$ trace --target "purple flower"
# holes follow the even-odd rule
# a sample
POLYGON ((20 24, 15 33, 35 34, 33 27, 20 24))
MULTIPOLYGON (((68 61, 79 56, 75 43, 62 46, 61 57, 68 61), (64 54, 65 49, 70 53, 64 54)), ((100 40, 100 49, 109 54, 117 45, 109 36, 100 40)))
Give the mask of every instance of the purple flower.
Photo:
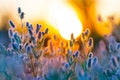
POLYGON ((34 30, 33 29, 33 27, 31 23, 28 27, 28 29, 34 30))
POLYGON ((39 39, 40 39, 42 35, 41 31, 40 33, 39 31, 38 38, 39 39))
POLYGON ((12 29, 10 29, 9 28, 8 33, 10 39, 13 35, 13 33, 12 29))
POLYGON ((70 47, 74 46, 73 45, 73 43, 71 39, 70 41, 70 47))
POLYGON ((88 56, 88 58, 92 58, 91 59, 93 58, 93 53, 91 51, 88 56))
POLYGON ((9 22, 9 23, 12 28, 15 28, 15 26, 13 22, 12 21, 11 19, 9 22))
POLYGON ((79 51, 76 51, 73 56, 74 57, 78 57, 79 53, 79 51))
POLYGON ((29 53, 30 53, 32 48, 31 47, 29 44, 26 48, 26 52, 29 53))
POLYGON ((41 25, 37 24, 36 33, 36 35, 39 31, 41 27, 41 25))
POLYGON ((18 8, 18 12, 20 15, 21 12, 21 8, 19 6, 18 8))
POLYGON ((87 67, 88 69, 92 67, 92 59, 90 57, 87 62, 87 67))
POLYGON ((48 32, 48 28, 46 28, 45 33, 46 35, 48 32))
POLYGON ((112 63, 114 67, 118 67, 118 61, 116 57, 114 55, 112 58, 112 63))
POLYGON ((93 65, 95 66, 97 64, 98 60, 97 56, 96 58, 95 56, 93 59, 93 65))
POLYGON ((12 45, 14 50, 18 50, 18 44, 14 43, 12 45))
POLYGON ((88 47, 92 47, 93 45, 93 38, 91 36, 88 41, 88 47))
POLYGON ((68 62, 64 62, 63 64, 66 69, 70 67, 69 63, 68 62))
POLYGON ((33 33, 31 29, 28 29, 28 31, 31 37, 33 34, 33 33))
POLYGON ((20 19, 23 19, 24 17, 24 13, 23 11, 20 15, 20 19))
POLYGON ((42 32, 42 36, 43 35, 46 33, 42 32))
POLYGON ((84 41, 85 38, 85 34, 83 32, 82 34, 82 38, 84 41))
POLYGON ((14 43, 15 41, 15 39, 13 38, 11 38, 11 43, 14 43))
POLYGON ((22 50, 23 45, 21 43, 19 46, 20 51, 21 50, 22 50))
POLYGON ((27 44, 26 42, 24 47, 26 48, 27 47, 29 43, 27 41, 27 44))
POLYGON ((75 39, 74 38, 74 34, 72 32, 71 36, 71 40, 75 39))
POLYGON ((88 30, 87 28, 84 34, 87 36, 90 32, 89 28, 88 30))
POLYGON ((29 26, 29 22, 26 22, 26 26, 28 27, 29 26))

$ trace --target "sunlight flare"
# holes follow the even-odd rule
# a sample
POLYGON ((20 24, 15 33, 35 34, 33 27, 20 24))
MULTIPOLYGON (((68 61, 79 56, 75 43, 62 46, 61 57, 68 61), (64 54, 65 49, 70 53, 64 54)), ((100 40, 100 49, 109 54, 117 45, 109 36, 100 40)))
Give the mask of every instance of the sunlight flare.
POLYGON ((80 34, 82 31, 82 25, 78 17, 76 12, 75 11, 71 6, 64 2, 60 2, 59 1, 55 2, 52 2, 49 6, 48 14, 49 12, 48 18, 48 22, 58 29, 58 32, 59 30, 61 36, 65 39, 70 40, 70 36, 73 32, 74 36, 74 38, 77 38, 80 34))

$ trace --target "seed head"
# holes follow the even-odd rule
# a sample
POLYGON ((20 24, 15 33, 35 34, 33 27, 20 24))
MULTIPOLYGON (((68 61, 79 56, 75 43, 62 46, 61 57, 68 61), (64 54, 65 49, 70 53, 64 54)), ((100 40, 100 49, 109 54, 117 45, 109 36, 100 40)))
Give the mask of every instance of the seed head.
POLYGON ((71 39, 70 41, 70 47, 74 46, 73 45, 73 43, 71 39))
POLYGON ((18 44, 16 43, 12 43, 12 45, 14 50, 18 50, 18 44))
POLYGON ((12 21, 11 19, 9 22, 9 23, 12 28, 15 28, 15 26, 13 22, 12 21))
POLYGON ((13 43, 15 42, 15 39, 13 38, 10 39, 12 44, 13 43))
POLYGON ((92 59, 90 57, 87 62, 87 67, 89 70, 92 66, 92 59))
POLYGON ((88 56, 88 58, 92 58, 91 59, 93 58, 93 53, 91 51, 88 56))
POLYGON ((117 43, 117 50, 119 50, 120 48, 120 43, 117 43))
POLYGON ((33 29, 33 27, 31 23, 28 27, 28 29, 34 30, 33 29))
POLYGON ((31 36, 31 39, 34 45, 36 44, 36 40, 34 36, 31 36))
POLYGON ((118 61, 116 57, 114 55, 112 58, 112 63, 114 67, 118 67, 118 61))
POLYGON ((37 24, 36 31, 36 35, 38 33, 41 27, 41 25, 37 24))
POLYGON ((88 47, 92 47, 93 45, 93 38, 91 36, 88 41, 88 47))
POLYGON ((82 38, 84 41, 85 38, 85 34, 83 32, 82 34, 82 38))
POLYGON ((72 32, 71 36, 71 40, 75 39, 74 38, 74 34, 72 32))
POLYGON ((23 19, 25 14, 23 13, 25 12, 21 12, 20 17, 21 21, 23 19))
POLYGON ((46 28, 45 33, 46 35, 48 32, 48 28, 46 28))
POLYGON ((18 12, 20 15, 21 12, 21 8, 19 6, 18 8, 18 12))
POLYGON ((26 22, 26 26, 29 27, 29 22, 26 22))
POLYGON ((15 32, 14 37, 15 40, 17 44, 18 42, 18 44, 21 43, 21 40, 17 32, 16 34, 15 32))
POLYGON ((39 39, 40 39, 42 35, 41 31, 40 33, 39 31, 38 38, 39 39))
POLYGON ((95 56, 93 59, 93 65, 95 66, 97 64, 98 60, 97 56, 96 58, 95 56))
POLYGON ((21 43, 19 46, 20 51, 21 50, 22 50, 23 45, 21 43))
POLYGON ((29 43, 27 41, 27 44, 26 42, 24 47, 26 48, 27 47, 29 43))
POLYGON ((26 48, 26 52, 29 53, 31 52, 31 46, 29 44, 26 48))
POLYGON ((31 37, 33 34, 33 33, 31 29, 28 29, 28 31, 31 37))
POLYGON ((13 33, 12 29, 10 29, 9 28, 8 33, 10 39, 13 35, 13 33))
POLYGON ((86 37, 87 35, 87 38, 90 33, 90 30, 88 29, 86 29, 84 33, 86 37))
POLYGON ((73 56, 74 57, 78 57, 79 53, 79 51, 76 51, 73 56))
POLYGON ((43 35, 46 33, 42 32, 42 36, 43 35))
POLYGON ((109 76, 112 76, 112 70, 111 69, 107 69, 106 73, 108 77, 109 76))
POLYGON ((66 69, 68 69, 70 66, 68 62, 64 62, 63 64, 66 69))

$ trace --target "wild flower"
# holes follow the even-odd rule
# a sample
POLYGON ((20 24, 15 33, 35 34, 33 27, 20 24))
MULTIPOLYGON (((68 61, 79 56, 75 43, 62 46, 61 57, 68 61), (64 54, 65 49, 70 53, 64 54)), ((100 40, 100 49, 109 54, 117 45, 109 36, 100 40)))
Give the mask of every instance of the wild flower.
POLYGON ((46 35, 48 32, 48 28, 46 28, 45 33, 46 35))
POLYGON ((18 8, 18 12, 20 15, 21 12, 21 8, 19 6, 18 8))
POLYGON ((98 62, 98 58, 96 57, 94 57, 92 63, 93 66, 96 66, 98 62))
POLYGON ((93 38, 90 37, 88 41, 88 47, 92 47, 93 45, 93 38))
POLYGON ((79 51, 76 51, 73 56, 74 57, 78 57, 79 55, 79 51))
POLYGON ((32 51, 31 48, 31 46, 29 44, 26 48, 26 52, 29 53, 32 51))
POLYGON ((16 43, 12 43, 13 49, 17 51, 18 49, 18 44, 16 43))
POLYGON ((36 35, 38 33, 41 27, 41 25, 37 24, 36 31, 36 35))
POLYGON ((116 57, 114 55, 112 58, 112 63, 114 67, 118 67, 118 61, 116 57))
POLYGON ((9 28, 8 33, 9 38, 11 38, 13 36, 13 32, 11 28, 10 30, 9 28))
POLYGON ((26 22, 26 27, 29 27, 29 22, 26 22))
POLYGON ((21 12, 20 16, 21 20, 24 18, 25 13, 23 12, 21 12))
POLYGON ((63 65, 67 70, 70 66, 68 62, 64 62, 63 65))
POLYGON ((117 50, 119 50, 120 48, 120 43, 117 43, 117 50))
POLYGON ((74 41, 70 40, 70 47, 73 47, 73 42, 74 41))
POLYGON ((93 58, 93 53, 91 51, 88 56, 88 58, 92 58, 91 59, 93 58))
POLYGON ((28 31, 29 31, 29 35, 32 36, 33 34, 32 29, 29 28, 28 31))
POLYGON ((19 44, 19 49, 22 50, 23 46, 22 44, 19 44))
POLYGON ((40 33, 39 31, 38 38, 39 39, 40 39, 42 35, 41 31, 40 33))
POLYGON ((90 34, 90 30, 87 28, 84 33, 85 36, 89 36, 90 34))
POLYGON ((14 33, 14 38, 17 44, 20 44, 21 42, 21 40, 18 34, 16 33, 14 33))
POLYGON ((12 20, 9 21, 10 27, 15 28, 15 25, 12 20))
POLYGON ((44 33, 46 32, 42 32, 42 35, 46 34, 44 33))
POLYGON ((88 58, 87 63, 87 67, 86 65, 87 69, 90 69, 92 66, 92 59, 90 58, 88 58))
POLYGON ((74 34, 72 32, 71 36, 71 40, 75 39, 74 38, 74 34))

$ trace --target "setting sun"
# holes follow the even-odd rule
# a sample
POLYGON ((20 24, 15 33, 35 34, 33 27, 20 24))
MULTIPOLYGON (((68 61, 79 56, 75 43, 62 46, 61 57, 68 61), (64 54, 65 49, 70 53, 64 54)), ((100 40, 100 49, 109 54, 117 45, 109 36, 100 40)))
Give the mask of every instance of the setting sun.
POLYGON ((56 1, 58 2, 52 2, 49 6, 48 14, 49 12, 48 18, 47 18, 49 23, 55 27, 57 28, 60 33, 61 36, 65 39, 70 40, 70 36, 73 32, 75 38, 77 38, 80 34, 82 31, 82 25, 75 11, 71 6, 64 2, 56 1))

